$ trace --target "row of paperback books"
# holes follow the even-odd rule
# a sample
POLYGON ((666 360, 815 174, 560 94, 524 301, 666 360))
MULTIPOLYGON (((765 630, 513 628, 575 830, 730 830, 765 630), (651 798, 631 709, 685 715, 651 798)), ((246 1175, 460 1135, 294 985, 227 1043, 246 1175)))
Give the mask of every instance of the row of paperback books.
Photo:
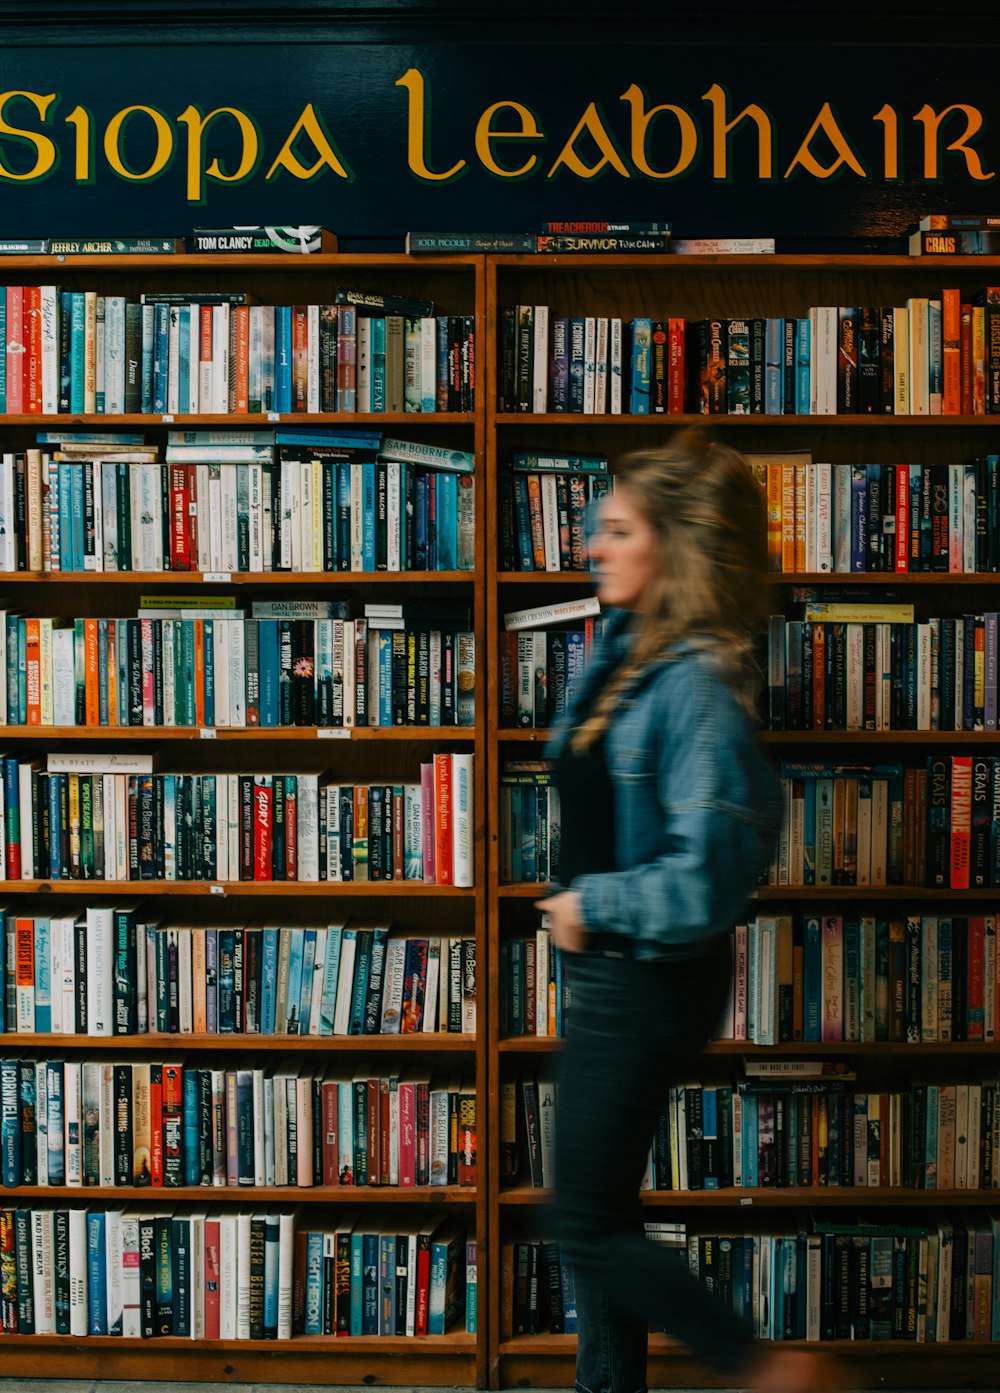
POLYGON ((505 727, 523 727, 546 728, 566 713, 578 689, 601 626, 601 618, 587 618, 580 628, 531 629, 504 632, 499 636, 501 724, 505 727))
POLYGON ((768 500, 768 562, 772 571, 841 574, 854 572, 991 573, 1000 569, 1000 456, 989 455, 959 464, 846 464, 812 463, 808 451, 781 456, 750 456, 751 467, 768 500))
POLYGON ((608 472, 608 459, 603 456, 517 454, 499 473, 499 563, 502 569, 529 571, 588 571, 589 563, 586 547, 586 522, 589 505, 613 490, 614 482, 608 472))
MULTIPOLYGON (((462 451, 386 439, 309 430, 298 444, 269 445, 217 444, 210 440, 168 447, 168 454, 186 454, 181 461, 157 462, 157 448, 105 443, 92 439, 61 442, 60 449, 4 453, 0 465, 0 571, 194 571, 224 573, 470 570, 474 567, 475 489, 472 455, 462 451), (242 461, 226 455, 257 455, 242 461)), ((193 437, 243 433, 179 432, 193 437)))
POLYGON ((254 1211, 172 1209, 165 1213, 90 1206, 86 1208, 0 1208, 0 1263, 2 1267, 2 1327, 3 1333, 70 1336, 111 1335, 133 1340, 172 1336, 195 1340, 288 1340, 297 1335, 440 1335, 457 1328, 475 1330, 476 1246, 457 1221, 400 1215, 390 1229, 383 1213, 349 1210, 319 1229, 294 1210, 254 1211))
POLYGON ((735 928, 733 1012, 723 1021, 722 1036, 764 1045, 794 1041, 851 1043, 887 1041, 912 1044, 997 1040, 1000 1036, 1000 988, 995 914, 914 914, 887 918, 863 911, 857 914, 761 915, 735 928))
POLYGON ((499 995, 501 1038, 529 1035, 556 1038, 564 1036, 566 1019, 571 1000, 563 968, 563 958, 552 943, 548 913, 541 912, 540 926, 533 935, 513 935, 502 939, 500 946, 500 972, 499 995))
MULTIPOLYGON (((996 1218, 952 1211, 935 1213, 926 1225, 913 1225, 908 1218, 885 1224, 808 1222, 791 1233, 688 1233, 684 1223, 646 1224, 647 1234, 675 1251, 704 1288, 748 1322, 758 1340, 947 1342, 1000 1340, 1000 1229, 996 1218)), ((524 1238, 503 1248, 501 1274, 503 1331, 508 1335, 567 1331, 570 1310, 575 1315, 575 1301, 560 1295, 573 1291, 555 1245, 524 1238)))
POLYGON ((477 983, 475 941, 471 938, 401 935, 389 923, 368 927, 351 919, 317 927, 172 927, 148 920, 136 907, 90 907, 81 913, 49 915, 0 910, 4 948, 0 977, 3 987, 3 1029, 8 1033, 125 1036, 150 1033, 207 1036, 235 1033, 300 1036, 475 1033, 477 983))
POLYGON ((300 727, 472 726, 475 716, 475 644, 468 606, 368 605, 363 619, 343 619, 348 606, 341 602, 253 602, 251 613, 189 597, 156 597, 131 619, 27 617, 0 610, 0 709, 10 726, 267 728, 300 727))
POLYGON ((444 1079, 366 1062, 356 1069, 211 1067, 167 1062, 35 1060, 0 1058, 0 1136, 3 1186, 93 1187, 272 1186, 474 1186, 477 1180, 475 1086, 458 1079, 444 1079))
MULTIPOLYGON (((998 1156, 1000 1083, 970 1080, 940 1085, 914 1082, 887 1092, 856 1089, 842 1078, 802 1079, 755 1077, 720 1086, 692 1082, 671 1088, 649 1154, 642 1189, 656 1191, 785 1188, 903 1188, 911 1190, 992 1190, 1000 1188, 1000 1160, 998 1156)), ((553 1186, 553 1137, 559 1098, 551 1083, 526 1077, 502 1085, 507 1112, 518 1125, 503 1136, 505 1179, 539 1188, 553 1186)))
POLYGON ((260 305, 244 292, 147 292, 138 300, 49 286, 8 286, 0 295, 0 341, 8 346, 0 358, 0 412, 8 414, 218 414, 334 412, 472 411, 478 368, 473 315, 435 315, 429 301, 403 301, 401 312, 381 314, 352 304, 260 305))
POLYGON ((996 612, 937 617, 914 623, 912 606, 807 605, 805 621, 770 615, 767 640, 768 727, 777 730, 997 730, 998 701, 997 669, 998 617, 996 612), (831 609, 840 616, 854 613, 859 619, 814 620, 831 609), (893 611, 899 616, 896 622, 886 622, 893 611))
POLYGON ((500 883, 546 883, 557 878, 561 829, 559 792, 549 765, 540 760, 505 760, 502 764, 499 794, 500 840, 500 883))
POLYGON ((944 289, 938 297, 911 297, 899 307, 812 306, 799 318, 712 318, 688 321, 681 317, 556 317, 547 305, 510 305, 501 311, 499 354, 499 399, 501 411, 600 414, 843 414, 958 415, 989 414, 1000 410, 1000 354, 996 351, 994 321, 1000 317, 1000 288, 988 287, 967 303, 958 289, 944 289))
POLYGON ((6 852, 2 878, 144 881, 365 881, 410 880, 469 888, 473 882, 473 755, 442 753, 421 764, 419 783, 341 785, 330 772, 287 774, 153 774, 151 756, 94 755, 48 756, 47 766, 0 755, 4 783, 2 842, 6 852))
POLYGON ((923 885, 966 889, 1000 885, 1000 820, 995 799, 1000 790, 998 761, 980 756, 939 755, 905 771, 901 764, 812 763, 784 761, 780 767, 785 813, 776 853, 768 870, 768 885, 923 885))

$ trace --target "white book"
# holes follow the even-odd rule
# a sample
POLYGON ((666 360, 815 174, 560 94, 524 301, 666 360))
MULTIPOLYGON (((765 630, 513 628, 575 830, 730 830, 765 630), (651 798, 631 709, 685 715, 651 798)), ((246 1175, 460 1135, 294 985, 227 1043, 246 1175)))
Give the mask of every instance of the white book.
POLYGON ((345 1035, 349 1033, 355 960, 357 943, 357 930, 349 925, 344 929, 341 939, 341 950, 333 1028, 333 1035, 345 1035))
POLYGON ((205 1274, 206 1252, 206 1212, 197 1212, 190 1215, 191 1294, 191 1339, 202 1341, 205 1337, 205 1303, 206 1289, 205 1274))
POLYGON ((87 1211, 83 1209, 69 1209, 69 1268, 70 1334, 75 1337, 87 1336, 89 1312, 88 1298, 87 1211))
POLYGON ((295 564, 295 537, 296 521, 293 503, 293 570, 311 571, 312 541, 314 518, 317 508, 321 509, 321 497, 318 506, 314 496, 314 478, 311 463, 307 461, 300 465, 299 472, 298 519, 297 523, 298 539, 298 565, 295 564))
POLYGON ((584 347, 583 414, 594 414, 595 405, 596 365, 596 318, 589 316, 584 318, 584 347))
POLYGON ((64 1080, 63 1084, 64 1102, 65 1180, 66 1186, 82 1186, 82 1144, 83 1124, 81 1106, 81 1063, 75 1060, 67 1060, 64 1066, 64 1080))
POLYGON ((208 464, 208 493, 207 497, 208 511, 209 554, 209 570, 216 571, 223 570, 223 511, 222 466, 218 464, 208 464))
POLYGON ((172 304, 169 308, 168 325, 168 355, 166 401, 167 401, 166 411, 174 415, 181 410, 179 393, 180 379, 180 306, 172 304))
POLYGON ((807 573, 818 572, 818 519, 817 496, 817 465, 806 463, 804 477, 805 485, 805 545, 804 566, 807 573))
POLYGON ((231 645, 231 630, 235 621, 219 620, 213 622, 215 689, 215 726, 219 728, 229 728, 231 724, 230 676, 232 668, 230 653, 231 645))
POLYGON ((356 573, 364 570, 364 516, 363 471, 362 465, 352 463, 350 467, 350 570, 356 573))
POLYGON ((435 1033, 439 1028, 439 989, 442 976, 441 957, 442 944, 438 938, 431 938, 428 943, 428 947, 424 1001, 424 1010, 421 1022, 421 1032, 426 1033, 435 1033))
POLYGON ((321 926, 317 928, 314 960, 312 978, 309 997, 308 1035, 318 1035, 325 973, 326 950, 329 929, 321 926))
POLYGON ((457 887, 470 888, 474 885, 474 839, 475 821, 474 796, 474 755, 470 753, 452 753, 453 884, 457 887))
POLYGON ((107 1308, 107 1328, 109 1334, 120 1335, 122 1331, 123 1317, 123 1282, 122 1211, 109 1209, 105 1213, 105 1252, 107 1308))
MULTIPOLYGON (((238 1262, 237 1255, 239 1243, 238 1222, 239 1216, 229 1211, 222 1211, 219 1216, 220 1230, 220 1339, 236 1339, 238 1330, 237 1312, 238 1290, 238 1262)), ((249 1231, 247 1227, 247 1261, 249 1258, 249 1231)))
POLYGON ((50 1209, 35 1209, 31 1211, 32 1227, 32 1287, 34 1303, 34 1334, 39 1335, 55 1335, 54 1248, 54 1211, 50 1209))
POLYGON ((549 340, 549 306, 537 304, 534 308, 533 327, 532 384, 532 411, 536 413, 545 413, 548 408, 549 340))
POLYGON ((250 1339, 250 1287, 251 1213, 241 1211, 237 1216, 236 1291, 236 1339, 246 1340, 250 1339))
POLYGON ((252 1104, 254 1159, 254 1185, 263 1187, 265 1183, 265 1158, 266 1144, 264 1096, 267 1083, 264 1068, 253 1068, 252 1073, 252 1104))
POLYGON ((220 467, 221 537, 221 554, 220 559, 222 571, 232 573, 239 570, 237 465, 223 463, 220 467))
POLYGON ((226 304, 212 305, 212 402, 211 411, 215 414, 229 414, 229 350, 230 328, 230 306, 226 304))
POLYGON ((122 754, 111 750, 92 754, 71 753, 67 754, 49 753, 46 762, 46 772, 87 774, 118 773, 123 775, 152 773, 152 755, 122 754))
POLYGON ((86 909, 87 929, 87 1010, 88 1034, 95 1036, 109 1036, 113 1034, 113 982, 114 978, 113 909, 108 907, 92 906, 86 909))
POLYGON ((230 631, 229 713, 231 718, 229 724, 234 728, 244 728, 246 724, 246 692, 245 627, 243 621, 233 621, 229 627, 230 631))
POLYGON ((555 474, 545 473, 541 475, 540 485, 545 561, 546 572, 558 572, 561 568, 561 554, 557 483, 555 474))
POLYGON ((180 1033, 193 1034, 192 942, 192 931, 190 927, 179 927, 177 931, 178 1008, 180 1033))
POLYGON ((308 304, 307 309, 307 410, 311 413, 318 413, 320 409, 320 372, 319 351, 320 343, 319 304, 308 304))
POLYGON ((976 474, 975 465, 970 462, 964 466, 964 490, 962 563, 960 569, 966 573, 975 573, 976 569, 977 500, 976 495, 976 474))
POLYGON ((912 389, 910 367, 911 361, 909 312, 907 306, 893 307, 893 359, 895 379, 894 415, 911 415, 911 399, 912 389))
POLYGON ((594 414, 607 414, 609 367, 608 363, 609 349, 609 320, 605 317, 598 317, 596 321, 596 361, 594 414))
POLYGON ((277 1339, 286 1340, 291 1339, 292 1329, 294 1254, 295 1233, 294 1228, 294 1213, 286 1211, 279 1215, 278 1289, 277 1306, 278 1313, 277 1330, 277 1339))
POLYGON ((846 628, 846 681, 847 729, 854 731, 863 729, 864 677, 864 626, 860 623, 847 623, 846 628))
POLYGON ((14 457, 12 453, 4 453, 2 470, 0 470, 0 571, 16 571, 15 529, 14 514, 14 457))
POLYGON ((357 321, 356 405, 358 413, 366 413, 372 411, 371 319, 367 316, 360 316, 357 321))
POLYGON ((920 622, 917 626, 917 680, 916 684, 917 702, 917 729, 923 731, 931 729, 931 628, 928 622, 920 622))
POLYGON ((425 413, 433 413, 436 409, 437 385, 437 320, 432 316, 425 316, 420 319, 420 410, 425 413))
POLYGON ((212 570, 210 549, 211 543, 210 535, 211 529, 210 524, 211 514, 209 498, 210 465, 197 463, 194 467, 194 499, 192 505, 195 511, 197 543, 196 552, 196 563, 198 571, 202 573, 212 570))
POLYGON ((838 307, 818 307, 817 312, 817 328, 818 338, 812 341, 816 344, 818 351, 816 377, 816 414, 837 414, 837 359, 839 335, 839 318, 838 307))
POLYGON ((929 353, 929 306, 927 297, 910 297, 907 302, 906 310, 909 322, 908 337, 909 359, 910 415, 925 415, 930 413, 929 377, 930 366, 929 353))
POLYGON ((612 317, 609 322, 609 357, 608 364, 609 394, 608 409, 611 414, 621 414, 622 410, 622 322, 620 318, 612 317))
MULTIPOLYGON (((39 291, 39 303, 41 338, 41 407, 43 415, 57 415, 60 382, 58 292, 55 286, 40 286, 39 291)), ((122 408, 105 405, 107 411, 118 410, 122 408)))
POLYGON ((249 500, 249 571, 255 573, 262 573, 264 569, 263 491, 263 465, 259 462, 253 462, 247 465, 249 500))
POLYGON ((297 783, 298 797, 297 819, 298 839, 297 849, 298 865, 298 880, 308 882, 319 882, 319 780, 317 775, 299 774, 297 783))
POLYGON ((543 1038, 548 1035, 549 953, 549 945, 550 937, 547 929, 538 929, 536 933, 535 964, 535 1011, 534 1034, 543 1038))
POLYGON ((392 937, 387 941, 384 971, 384 986, 380 1030, 381 1034, 400 1034, 405 970, 406 938, 392 937))
POLYGON ((387 571, 398 572, 401 568, 401 497, 400 493, 401 481, 401 466, 399 462, 390 460, 386 463, 387 481, 387 571))

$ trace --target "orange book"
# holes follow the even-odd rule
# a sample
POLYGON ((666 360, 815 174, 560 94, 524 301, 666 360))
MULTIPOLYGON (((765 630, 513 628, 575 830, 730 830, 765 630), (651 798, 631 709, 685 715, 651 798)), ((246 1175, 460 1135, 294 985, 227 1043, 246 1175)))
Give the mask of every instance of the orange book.
POLYGON ((193 1011, 192 1020, 194 1034, 205 1035, 207 1028, 206 971, 206 929, 202 927, 193 927, 191 931, 193 1011))
POLYGON ((782 509, 783 477, 781 465, 767 465, 767 541, 769 570, 776 572, 782 571, 783 550, 782 509))
POLYGON ((24 289, 24 316, 26 359, 25 382, 25 410, 30 414, 42 414, 42 356, 41 333, 41 293, 39 287, 31 286, 24 289))
POLYGON ((434 756, 434 799, 436 883, 440 885, 451 885, 453 880, 452 827, 452 774, 451 755, 437 752, 434 756))
POLYGON ((985 316, 985 306, 972 306, 972 317, 971 368, 972 374, 972 413, 976 415, 985 415, 986 341, 985 316))
POLYGON ((800 573, 805 572, 806 492, 806 464, 794 464, 794 507, 795 511, 794 538, 795 557, 794 570, 800 573))
POLYGON ((200 728, 205 725, 205 660, 204 621, 200 619, 194 619, 194 691, 195 725, 200 728))
POLYGON ((534 569, 544 571, 546 567, 540 478, 538 474, 528 473, 527 480, 529 516, 534 569))
POLYGON ((942 415, 959 415, 961 410, 961 315, 960 292, 956 289, 943 289, 942 294, 942 415))
POLYGON ((249 410, 249 306, 240 304, 233 309, 235 334, 234 374, 235 392, 233 406, 234 412, 246 414, 249 410))
POLYGON ((368 805, 369 787, 365 785, 354 785, 353 835, 353 864, 355 881, 369 881, 368 855, 368 805))
POLYGON ((781 467, 781 507, 782 571, 787 573, 794 572, 796 568, 796 506, 795 465, 784 463, 781 467))
POLYGON ((972 376, 972 305, 964 302, 960 307, 960 415, 971 415, 973 395, 972 376))
POLYGON ((90 726, 99 726, 100 722, 99 700, 100 696, 99 650, 98 639, 98 619, 86 619, 84 623, 85 635, 85 725, 90 726))
POLYGON ((41 725, 41 654, 40 621, 36 618, 27 618, 25 623, 27 725, 41 725))
POLYGON ((213 408, 212 377, 213 351, 213 305, 203 305, 201 309, 200 324, 199 387, 199 408, 201 412, 211 412, 213 408))

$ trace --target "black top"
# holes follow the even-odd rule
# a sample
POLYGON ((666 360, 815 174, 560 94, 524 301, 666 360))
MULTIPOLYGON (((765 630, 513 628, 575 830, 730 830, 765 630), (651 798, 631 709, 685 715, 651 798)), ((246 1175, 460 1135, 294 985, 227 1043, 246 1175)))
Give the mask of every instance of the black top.
POLYGON ((577 875, 612 872, 616 869, 614 842, 614 789, 605 756, 605 736, 601 735, 587 750, 578 753, 573 750, 571 737, 567 739, 556 762, 555 772, 560 802, 561 838, 557 879, 567 888, 577 875))

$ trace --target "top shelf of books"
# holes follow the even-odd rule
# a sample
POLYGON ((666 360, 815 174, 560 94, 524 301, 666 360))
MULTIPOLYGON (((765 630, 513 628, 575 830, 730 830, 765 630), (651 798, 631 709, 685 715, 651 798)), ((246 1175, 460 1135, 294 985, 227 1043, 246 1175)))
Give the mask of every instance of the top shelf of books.
POLYGON ((950 256, 860 255, 856 254, 732 255, 620 254, 608 255, 589 254, 505 255, 489 258, 499 269, 514 267, 542 272, 553 267, 602 270, 627 268, 688 273, 702 269, 741 271, 754 268, 766 273, 803 271, 864 272, 898 271, 912 275, 924 271, 982 271, 1000 269, 1000 258, 980 255, 950 256))
POLYGON ((121 270, 154 269, 159 273, 184 274, 191 270, 234 271, 280 270, 294 273, 336 272, 353 269, 364 270, 410 270, 426 266, 437 272, 474 270, 483 259, 476 255, 435 257, 377 253, 291 255, 276 253, 227 255, 210 254, 114 255, 5 255, 0 263, 4 275, 9 271, 121 270))

